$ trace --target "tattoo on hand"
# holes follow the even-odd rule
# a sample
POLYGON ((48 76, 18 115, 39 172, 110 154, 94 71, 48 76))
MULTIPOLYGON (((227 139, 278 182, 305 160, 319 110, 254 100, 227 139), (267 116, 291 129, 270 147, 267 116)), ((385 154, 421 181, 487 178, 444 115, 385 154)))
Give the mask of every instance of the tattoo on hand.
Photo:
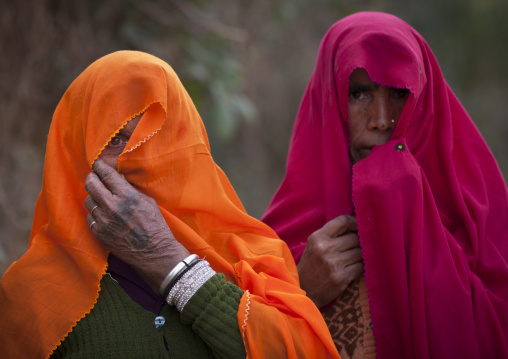
POLYGON ((136 225, 129 224, 140 202, 136 195, 130 195, 120 205, 117 211, 113 215, 112 220, 104 227, 103 231, 106 240, 115 242, 121 238, 125 238, 136 249, 146 249, 151 250, 148 247, 150 238, 146 231, 140 227, 136 225))
POLYGON ((139 249, 145 249, 151 252, 153 248, 148 248, 148 246, 150 238, 146 232, 141 228, 137 226, 130 231, 130 232, 127 237, 128 241, 132 244, 134 248, 139 249))

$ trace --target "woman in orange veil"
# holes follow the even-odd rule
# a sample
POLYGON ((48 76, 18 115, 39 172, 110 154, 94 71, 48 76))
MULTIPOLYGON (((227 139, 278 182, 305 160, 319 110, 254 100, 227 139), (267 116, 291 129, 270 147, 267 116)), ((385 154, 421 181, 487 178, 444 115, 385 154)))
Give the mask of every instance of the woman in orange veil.
MULTIPOLYGON (((297 271, 289 249, 270 228, 247 214, 225 175, 212 159, 204 126, 191 100, 171 67, 155 56, 133 51, 121 51, 106 56, 93 63, 70 85, 55 111, 48 139, 42 190, 36 205, 30 242, 27 252, 6 271, 0 284, 0 346, 6 358, 46 358, 57 355, 66 342, 72 343, 87 323, 98 317, 97 308, 115 285, 107 278, 111 277, 122 286, 122 281, 111 272, 113 258, 129 282, 139 274, 138 284, 147 292, 158 287, 177 262, 182 270, 170 281, 169 298, 191 271, 181 262, 191 254, 207 260, 214 275, 192 295, 179 315, 216 356, 228 356, 228 344, 220 343, 222 332, 233 326, 232 338, 240 342, 240 356, 271 358, 286 357, 314 358, 339 357, 327 328, 318 310, 299 288, 297 271), (232 294, 219 299, 211 293, 210 300, 199 301, 212 279, 232 294), (111 165, 100 159, 109 147, 119 143, 123 146, 111 165), (212 318, 204 311, 225 313, 231 306, 234 310, 234 323, 212 318), (123 209, 109 204, 131 195, 137 197, 123 209), (190 305, 197 307, 195 317, 186 312, 190 305), (120 137, 130 123, 130 131, 125 138, 120 137), (113 218, 123 218, 123 224, 114 223, 113 218), (227 298, 239 295, 236 303, 227 298)), ((131 311, 115 311, 105 323, 131 315, 131 311)), ((165 350, 171 354, 179 350, 164 339, 165 350)), ((155 312, 156 330, 166 327, 155 312)), ((108 345, 118 338, 105 338, 108 345)), ((205 263, 194 256, 191 262, 205 263)), ((145 334, 139 326, 139 339, 145 334)), ((96 335, 100 328, 89 332, 96 335)))

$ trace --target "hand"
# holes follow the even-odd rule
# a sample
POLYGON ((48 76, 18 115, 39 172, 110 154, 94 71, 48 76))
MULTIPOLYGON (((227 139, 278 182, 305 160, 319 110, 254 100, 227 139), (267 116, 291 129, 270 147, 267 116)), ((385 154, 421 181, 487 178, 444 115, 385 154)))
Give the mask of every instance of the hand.
POLYGON ((95 223, 91 226, 91 230, 98 240, 116 256, 136 269, 156 292, 165 277, 177 263, 189 255, 189 251, 176 240, 161 213, 155 200, 139 192, 120 174, 102 160, 98 158, 92 166, 93 171, 87 175, 85 186, 86 191, 90 194, 85 200, 85 205, 89 212, 87 219, 88 224, 95 223))
POLYGON ((342 294, 348 285, 363 274, 364 268, 361 249, 358 237, 355 217, 343 215, 332 220, 327 223, 308 238, 307 244, 297 268, 299 273, 301 288, 307 292, 307 296, 315 303, 318 308, 323 307, 342 294))

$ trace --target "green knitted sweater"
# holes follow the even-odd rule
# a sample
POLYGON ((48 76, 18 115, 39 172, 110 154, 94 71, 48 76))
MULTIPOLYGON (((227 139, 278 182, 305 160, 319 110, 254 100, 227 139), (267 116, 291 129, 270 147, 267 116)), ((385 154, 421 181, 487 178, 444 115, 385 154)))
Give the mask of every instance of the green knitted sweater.
POLYGON ((158 315, 165 318, 165 323, 159 327, 155 326, 156 315, 142 308, 126 294, 123 290, 108 274, 101 279, 101 289, 96 305, 73 329, 52 355, 51 358, 81 359, 99 358, 103 359, 118 358, 246 358, 246 353, 237 320, 238 307, 243 291, 235 285, 225 281, 224 274, 216 274, 203 285, 189 301, 181 313, 166 303, 158 315))

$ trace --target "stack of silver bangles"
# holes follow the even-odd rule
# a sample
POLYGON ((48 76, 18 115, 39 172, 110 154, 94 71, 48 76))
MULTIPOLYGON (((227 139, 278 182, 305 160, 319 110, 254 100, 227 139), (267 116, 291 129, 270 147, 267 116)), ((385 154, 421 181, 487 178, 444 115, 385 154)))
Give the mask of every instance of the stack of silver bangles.
POLYGON ((175 266, 173 269, 162 282, 160 288, 160 293, 165 297, 168 304, 175 306, 177 310, 181 312, 190 299, 202 285, 216 273, 210 266, 206 260, 199 259, 197 255, 194 254, 187 257, 175 266))

